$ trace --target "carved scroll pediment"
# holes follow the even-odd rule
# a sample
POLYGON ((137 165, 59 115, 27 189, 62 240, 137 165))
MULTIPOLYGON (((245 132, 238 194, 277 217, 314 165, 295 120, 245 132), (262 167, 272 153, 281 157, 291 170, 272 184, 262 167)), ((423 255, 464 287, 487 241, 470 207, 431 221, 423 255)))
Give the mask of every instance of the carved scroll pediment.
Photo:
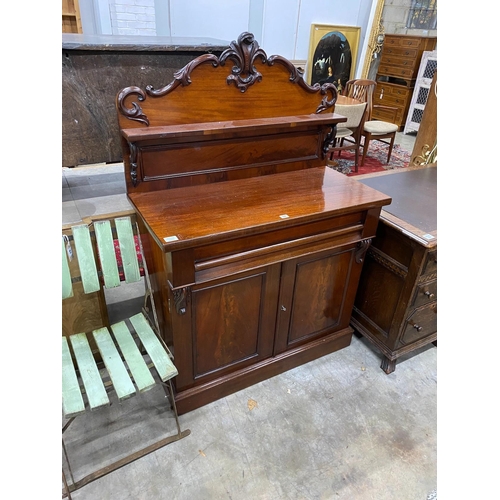
POLYGON ((226 79, 227 85, 233 85, 243 94, 251 86, 262 81, 263 75, 256 69, 256 61, 271 67, 276 64, 284 66, 290 73, 289 82, 298 85, 308 93, 318 93, 324 97, 314 112, 319 113, 334 106, 337 99, 337 90, 334 84, 330 83, 310 85, 303 79, 303 72, 299 70, 287 59, 278 55, 273 55, 268 58, 264 50, 260 48, 252 33, 244 32, 239 36, 237 41, 232 41, 228 49, 224 50, 219 58, 213 54, 205 54, 196 58, 174 74, 174 81, 159 89, 155 89, 150 85, 146 86, 145 91, 137 87, 127 87, 120 92, 117 97, 117 110, 128 119, 140 122, 149 126, 149 119, 144 113, 139 103, 144 101, 148 96, 155 98, 164 96, 170 93, 180 86, 186 87, 191 84, 191 74, 200 65, 210 63, 213 67, 224 66, 228 60, 234 62, 230 72, 226 79), (129 96, 137 96, 137 101, 130 101, 129 96))

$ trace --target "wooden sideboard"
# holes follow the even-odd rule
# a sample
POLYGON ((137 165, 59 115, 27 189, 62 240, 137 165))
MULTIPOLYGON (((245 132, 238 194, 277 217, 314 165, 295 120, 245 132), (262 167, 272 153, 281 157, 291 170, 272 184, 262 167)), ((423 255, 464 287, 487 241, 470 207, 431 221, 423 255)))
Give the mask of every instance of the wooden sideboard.
POLYGON ((397 358, 437 339, 437 166, 418 167, 356 177, 357 181, 383 192, 392 197, 392 203, 382 211, 376 237, 367 253, 354 306, 351 323, 354 328, 380 349, 384 356, 381 367, 388 374, 394 371, 397 358))
MULTIPOLYGON (((402 131, 405 124, 423 52, 435 50, 437 37, 429 37, 406 35, 387 34, 385 37, 376 79, 377 83, 373 98, 373 104, 393 107, 397 108, 396 123, 402 131)), ((390 119, 386 110, 374 108, 373 119, 384 120, 390 119)))
POLYGON ((209 53, 198 57, 177 73, 173 82, 159 89, 128 87, 118 93, 117 102, 128 196, 137 213, 147 265, 150 271, 161 334, 173 352, 179 373, 175 381, 177 409, 184 413, 294 367, 349 345, 353 331, 349 323, 364 256, 377 227, 381 208, 390 203, 390 197, 326 167, 325 155, 338 123, 347 119, 333 112, 338 92, 332 84, 309 86, 291 62, 280 56, 267 56, 250 33, 244 33, 219 57, 209 53))

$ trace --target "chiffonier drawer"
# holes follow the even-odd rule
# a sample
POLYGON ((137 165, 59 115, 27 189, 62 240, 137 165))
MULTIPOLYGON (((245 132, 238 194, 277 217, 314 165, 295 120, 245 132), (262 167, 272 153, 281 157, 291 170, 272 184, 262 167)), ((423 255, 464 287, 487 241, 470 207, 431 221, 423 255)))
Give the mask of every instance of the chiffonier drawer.
POLYGON ((404 331, 401 340, 401 344, 407 344, 415 342, 432 334, 437 332, 437 304, 435 302, 427 306, 417 309, 409 316, 404 327, 404 331))
POLYGON ((429 282, 418 285, 412 302, 412 307, 418 307, 437 301, 437 279, 429 282))

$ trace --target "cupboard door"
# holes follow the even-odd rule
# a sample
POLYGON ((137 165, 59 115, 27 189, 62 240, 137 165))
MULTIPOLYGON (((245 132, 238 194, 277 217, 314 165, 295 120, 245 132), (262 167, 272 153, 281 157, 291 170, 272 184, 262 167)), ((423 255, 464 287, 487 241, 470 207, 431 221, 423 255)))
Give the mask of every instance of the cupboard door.
POLYGON ((179 318, 184 324, 174 339, 176 360, 180 358, 178 375, 176 385, 178 389, 197 385, 229 374, 244 367, 266 358, 272 356, 280 273, 280 263, 266 267, 198 285, 192 287, 185 316, 179 318))
POLYGON ((275 354, 297 347, 301 344, 330 333, 348 327, 354 298, 352 291, 355 287, 353 281, 359 280, 359 271, 360 265, 354 262, 354 248, 341 251, 337 249, 306 256, 283 263, 278 311, 275 354))

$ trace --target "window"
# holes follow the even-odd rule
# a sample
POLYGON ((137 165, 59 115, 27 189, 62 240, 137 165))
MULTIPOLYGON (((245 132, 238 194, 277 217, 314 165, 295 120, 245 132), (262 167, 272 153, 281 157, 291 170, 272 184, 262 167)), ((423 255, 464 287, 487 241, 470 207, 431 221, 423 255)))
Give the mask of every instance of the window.
POLYGON ((418 29, 424 29, 428 30, 437 28, 437 0, 412 0, 411 6, 406 26, 407 28, 418 29))

